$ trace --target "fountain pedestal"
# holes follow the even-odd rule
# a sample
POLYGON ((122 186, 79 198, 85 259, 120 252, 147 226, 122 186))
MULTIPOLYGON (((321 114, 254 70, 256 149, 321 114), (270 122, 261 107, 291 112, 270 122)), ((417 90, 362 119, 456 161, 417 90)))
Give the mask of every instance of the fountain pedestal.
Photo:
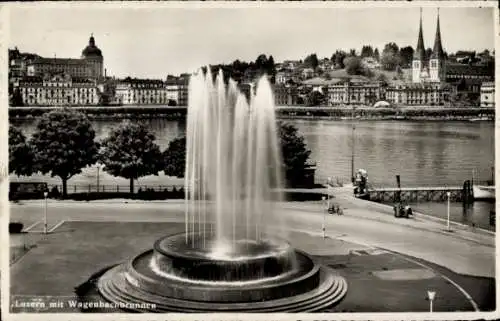
MULTIPOLYGON (((126 306, 129 311, 150 312, 307 312, 318 311, 336 304, 345 296, 347 289, 345 280, 326 267, 318 265, 304 253, 293 249, 285 241, 269 239, 258 242, 238 241, 238 251, 234 251, 234 255, 222 255, 210 252, 209 247, 202 248, 186 244, 185 235, 181 234, 160 239, 155 244, 153 249, 143 253, 126 263, 115 267, 106 272, 99 280, 97 284, 100 295, 109 302, 126 306), (149 303, 151 308, 144 308, 144 303, 149 303)), ((200 240, 200 236, 192 233, 188 239, 194 245, 200 240)))

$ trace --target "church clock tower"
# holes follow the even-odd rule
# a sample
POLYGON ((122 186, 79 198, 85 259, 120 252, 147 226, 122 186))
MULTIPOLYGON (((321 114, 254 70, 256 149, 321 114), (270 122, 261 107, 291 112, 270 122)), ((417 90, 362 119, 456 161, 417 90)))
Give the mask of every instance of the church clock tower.
POLYGON ((414 53, 412 64, 412 82, 416 83, 420 83, 423 79, 423 75, 427 69, 425 49, 423 37, 422 22, 422 9, 420 9, 420 19, 419 34, 418 38, 417 47, 414 53))
POLYGON ((430 59, 430 81, 435 82, 440 82, 445 80, 445 60, 444 53, 441 40, 440 27, 439 10, 438 8, 437 21, 436 33, 435 40, 433 50, 430 59))

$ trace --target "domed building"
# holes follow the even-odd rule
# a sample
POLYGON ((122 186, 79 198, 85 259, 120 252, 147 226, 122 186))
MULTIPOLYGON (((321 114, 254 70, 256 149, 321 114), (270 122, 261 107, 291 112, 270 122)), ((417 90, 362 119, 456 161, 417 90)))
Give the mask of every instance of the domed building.
POLYGON ((82 52, 81 59, 86 60, 91 67, 90 73, 92 77, 98 78, 102 77, 103 71, 103 58, 101 50, 95 45, 95 40, 92 34, 88 45, 82 52))
POLYGON ((46 74, 58 74, 63 73, 68 74, 73 77, 80 77, 98 80, 103 76, 103 57, 102 52, 96 45, 94 36, 91 35, 87 46, 83 50, 80 58, 47 58, 37 57, 30 62, 27 67, 27 76, 43 76, 46 74))

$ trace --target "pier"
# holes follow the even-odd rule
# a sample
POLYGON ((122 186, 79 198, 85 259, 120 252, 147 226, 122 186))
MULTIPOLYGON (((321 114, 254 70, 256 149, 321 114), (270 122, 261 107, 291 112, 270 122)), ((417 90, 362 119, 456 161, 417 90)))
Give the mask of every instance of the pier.
POLYGON ((470 192, 466 188, 457 186, 451 187, 442 186, 440 187, 424 187, 380 188, 369 188, 367 192, 371 201, 382 202, 396 202, 399 196, 402 202, 407 202, 424 201, 429 202, 433 201, 438 202, 447 201, 449 192, 450 201, 457 202, 467 200, 470 196, 470 192))

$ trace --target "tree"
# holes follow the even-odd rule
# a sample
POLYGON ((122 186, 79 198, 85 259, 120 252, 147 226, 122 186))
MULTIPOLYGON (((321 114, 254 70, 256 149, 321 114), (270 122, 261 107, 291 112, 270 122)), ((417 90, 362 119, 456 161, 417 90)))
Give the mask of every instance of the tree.
POLYGON ((361 58, 357 57, 347 57, 344 62, 347 74, 352 75, 360 75, 364 74, 364 67, 362 64, 361 58))
POLYGON ((378 61, 380 61, 380 56, 378 48, 375 48, 373 56, 375 60, 376 59, 378 61))
POLYGON ((12 95, 9 102, 11 106, 16 107, 24 106, 24 104, 22 96, 20 91, 19 88, 15 88, 12 92, 12 95))
POLYGON ((274 59, 272 55, 270 55, 268 60, 266 70, 267 68, 267 73, 270 77, 270 81, 273 85, 275 82, 276 70, 275 63, 274 59))
POLYGON ((401 64, 401 59, 398 46, 394 43, 389 43, 385 45, 382 55, 381 60, 382 68, 386 70, 395 70, 397 66, 401 64))
POLYGON ((73 176, 80 173, 82 168, 93 164, 97 161, 99 145, 95 140, 95 133, 89 120, 84 114, 66 109, 53 111, 43 115, 39 121, 30 143, 33 147, 35 158, 36 167, 41 173, 45 174, 50 172, 52 177, 57 176, 61 178, 63 185, 63 198, 67 196, 67 181, 73 176))
POLYGON ((23 175, 31 175, 35 171, 34 166, 34 154, 31 146, 27 143, 26 138, 20 130, 12 125, 9 125, 9 173, 13 173, 18 176, 23 175))
POLYGON ((268 64, 268 60, 266 55, 264 54, 260 54, 257 58, 255 62, 255 65, 257 69, 264 69, 266 68, 268 64))
POLYGON ((414 53, 414 49, 410 46, 408 46, 400 49, 401 65, 404 67, 410 67, 412 62, 414 53))
POLYGON ((350 49, 349 56, 354 57, 356 57, 356 50, 354 49, 350 49))
POLYGON ((306 103, 307 106, 320 106, 324 99, 324 95, 320 92, 316 90, 312 90, 307 96, 306 103))
POLYGON ((319 65, 319 61, 316 54, 315 53, 308 56, 304 59, 304 65, 307 67, 311 68, 315 70, 318 66, 319 65))
POLYGON ((339 69, 343 69, 345 67, 344 64, 344 59, 346 58, 347 54, 343 51, 341 51, 337 50, 332 56, 331 61, 335 64, 335 68, 339 69))
POLYGON ((364 45, 361 50, 361 52, 360 56, 363 58, 368 57, 372 57, 374 56, 374 52, 372 46, 368 45, 364 45))
POLYGON ((280 146, 281 146, 283 165, 287 186, 292 186, 299 182, 304 178, 306 170, 309 167, 307 163, 311 152, 306 147, 303 136, 298 133, 298 129, 293 125, 286 123, 280 123, 279 128, 280 146))
POLYGON ((432 50, 431 48, 427 48, 425 51, 425 56, 427 60, 430 59, 431 53, 432 55, 432 50))
POLYGON ((383 85, 387 85, 388 83, 388 81, 386 75, 382 73, 381 73, 377 75, 376 80, 377 81, 381 82, 383 85))
POLYGON ((168 148, 163 152, 163 156, 162 158, 164 162, 163 166, 165 175, 178 177, 180 178, 184 177, 185 172, 186 150, 186 137, 182 137, 174 139, 170 142, 168 148))
POLYGON ((373 77, 373 74, 371 70, 363 64, 362 59, 359 57, 347 57, 344 61, 345 67, 347 74, 352 75, 362 75, 368 77, 373 77))
POLYGON ((108 137, 103 141, 100 156, 100 160, 104 166, 104 170, 112 175, 126 178, 130 180, 130 193, 134 193, 134 180, 147 175, 157 175, 160 163, 161 157, 160 149, 155 142, 155 136, 147 130, 143 124, 124 122, 110 133, 108 137))

